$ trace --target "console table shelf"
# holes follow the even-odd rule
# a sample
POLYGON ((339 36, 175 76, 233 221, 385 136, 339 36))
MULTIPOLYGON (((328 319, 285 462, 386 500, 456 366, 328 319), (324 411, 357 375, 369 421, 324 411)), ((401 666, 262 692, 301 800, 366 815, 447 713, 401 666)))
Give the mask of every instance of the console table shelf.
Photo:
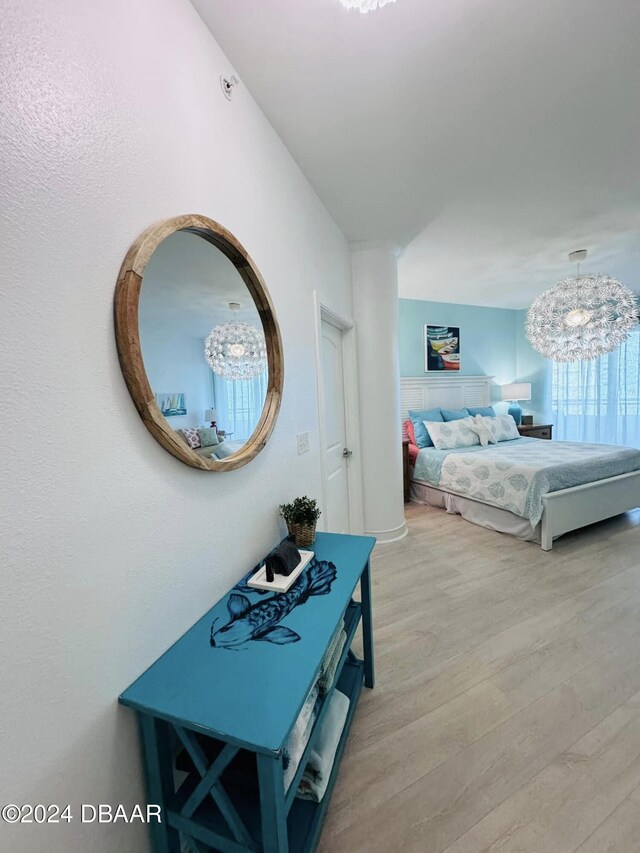
POLYGON ((244 578, 120 696, 120 701, 138 711, 150 802, 161 805, 163 822, 149 825, 154 853, 181 853, 181 839, 187 839, 194 853, 255 851, 269 853, 296 853, 315 849, 363 684, 374 687, 369 558, 374 538, 318 533, 314 549, 316 557, 287 594, 266 594, 246 587, 244 578), (294 796, 332 696, 337 688, 349 698, 349 709, 325 795, 319 803, 294 796), (329 642, 343 621, 347 639, 335 677, 318 710, 310 738, 289 789, 285 792, 283 750, 305 700, 319 675, 329 642), (364 660, 357 659, 350 647, 360 623, 363 632, 364 660), (361 603, 351 597, 360 584, 361 603))

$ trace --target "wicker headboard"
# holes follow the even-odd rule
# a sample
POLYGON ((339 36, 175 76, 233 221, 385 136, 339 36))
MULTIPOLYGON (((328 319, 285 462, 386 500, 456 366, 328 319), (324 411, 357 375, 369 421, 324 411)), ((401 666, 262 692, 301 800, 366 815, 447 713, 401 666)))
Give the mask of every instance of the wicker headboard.
POLYGON ((402 421, 408 419, 408 409, 423 409, 441 406, 452 409, 477 406, 489 406, 491 399, 491 387, 494 376, 457 376, 437 374, 423 377, 404 377, 400 379, 401 395, 401 413, 402 421))

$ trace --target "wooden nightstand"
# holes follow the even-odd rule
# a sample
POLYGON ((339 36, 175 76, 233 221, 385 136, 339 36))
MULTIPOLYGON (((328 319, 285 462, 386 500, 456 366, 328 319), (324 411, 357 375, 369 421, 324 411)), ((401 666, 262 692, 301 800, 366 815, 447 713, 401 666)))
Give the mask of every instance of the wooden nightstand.
POLYGON ((409 502, 410 498, 410 481, 409 448, 409 439, 403 439, 402 446, 403 470, 404 500, 405 502, 409 502))
POLYGON ((524 437, 528 437, 551 440, 552 436, 553 424, 545 424, 541 425, 537 424, 532 425, 520 425, 517 427, 520 435, 524 437))

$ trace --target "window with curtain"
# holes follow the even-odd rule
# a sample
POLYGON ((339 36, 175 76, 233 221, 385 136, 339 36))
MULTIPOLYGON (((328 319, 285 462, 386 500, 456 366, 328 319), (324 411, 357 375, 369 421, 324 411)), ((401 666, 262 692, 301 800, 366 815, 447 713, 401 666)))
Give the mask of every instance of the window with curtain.
POLYGON ((255 379, 247 380, 227 380, 212 372, 214 387, 215 407, 218 413, 218 427, 232 434, 233 441, 240 441, 247 440, 253 432, 261 415, 266 395, 267 385, 267 370, 255 379))
POLYGON ((640 447, 640 331, 634 331, 618 350, 592 361, 572 363, 555 363, 551 364, 552 378, 552 414, 556 438, 563 440, 626 445, 640 447))

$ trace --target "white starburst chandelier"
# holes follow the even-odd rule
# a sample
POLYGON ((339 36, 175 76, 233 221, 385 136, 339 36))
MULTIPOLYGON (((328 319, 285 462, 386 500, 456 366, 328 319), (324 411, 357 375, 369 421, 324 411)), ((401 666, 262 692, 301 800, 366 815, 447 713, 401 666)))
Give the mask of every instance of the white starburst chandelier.
MULTIPOLYGON (((233 320, 214 327, 205 342, 204 354, 207 361, 214 372, 224 378, 236 381, 255 378, 265 371, 267 366, 266 343, 263 331, 252 324, 233 320)), ((240 308, 239 303, 229 303, 230 311, 237 312, 240 308)))
POLYGON ((382 7, 396 0, 339 0, 346 9, 357 9, 360 13, 364 14, 382 7))
POLYGON ((544 356, 555 362, 568 362, 587 361, 612 351, 622 344, 638 324, 638 306, 636 294, 616 280, 607 275, 595 274, 580 275, 580 262, 586 258, 586 249, 569 254, 569 260, 578 263, 577 275, 561 281, 538 296, 529 308, 526 325, 526 334, 533 348, 544 356))

